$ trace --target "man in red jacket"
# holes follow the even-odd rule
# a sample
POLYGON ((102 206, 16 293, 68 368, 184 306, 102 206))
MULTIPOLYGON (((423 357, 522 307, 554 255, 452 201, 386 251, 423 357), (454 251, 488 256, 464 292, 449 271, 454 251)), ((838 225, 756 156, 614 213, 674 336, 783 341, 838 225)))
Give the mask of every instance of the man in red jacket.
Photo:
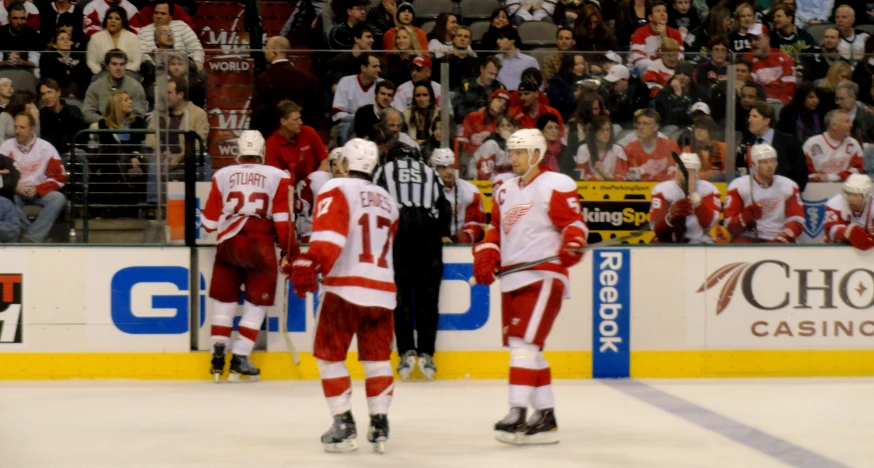
POLYGON ((532 129, 536 128, 537 119, 542 115, 549 113, 555 115, 558 120, 561 135, 564 135, 564 124, 560 113, 555 109, 539 101, 541 93, 536 82, 532 80, 523 80, 518 87, 519 99, 519 105, 510 108, 508 114, 515 118, 520 129, 532 129))
POLYGON ((763 86, 768 101, 788 103, 794 95, 796 86, 795 63, 790 57, 781 51, 771 47, 767 28, 760 24, 756 24, 749 28, 747 33, 749 37, 752 51, 744 57, 752 63, 751 73, 753 80, 763 86))
POLYGON ((311 127, 304 125, 301 117, 302 107, 288 100, 283 100, 277 106, 279 117, 279 128, 266 140, 266 165, 275 167, 285 171, 290 174, 292 187, 299 181, 304 179, 316 169, 328 171, 327 158, 328 154, 317 132, 311 127))

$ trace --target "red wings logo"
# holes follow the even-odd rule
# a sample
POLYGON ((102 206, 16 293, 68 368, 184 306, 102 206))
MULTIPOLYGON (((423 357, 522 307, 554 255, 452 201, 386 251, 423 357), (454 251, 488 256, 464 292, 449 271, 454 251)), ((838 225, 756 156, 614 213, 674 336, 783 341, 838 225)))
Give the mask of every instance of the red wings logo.
POLYGON ((521 204, 511 207, 502 218, 502 229, 505 235, 509 233, 512 228, 532 207, 534 203, 530 203, 526 204, 521 204))
POLYGON ((762 206, 762 210, 763 216, 767 216, 768 214, 773 212, 778 209, 778 207, 782 205, 784 201, 779 198, 767 198, 756 201, 762 206))
POLYGON ((724 278, 728 277, 720 292, 717 303, 716 314, 720 314, 729 304, 734 295, 739 280, 742 274, 750 264, 745 262, 739 262, 726 265, 720 268, 708 276, 704 283, 700 286, 696 292, 700 293, 717 285, 724 278))

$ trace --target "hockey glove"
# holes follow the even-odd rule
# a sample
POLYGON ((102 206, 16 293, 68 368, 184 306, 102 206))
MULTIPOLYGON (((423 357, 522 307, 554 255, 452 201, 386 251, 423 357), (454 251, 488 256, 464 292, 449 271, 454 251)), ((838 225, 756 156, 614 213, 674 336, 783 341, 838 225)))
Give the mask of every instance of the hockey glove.
POLYGON ((753 222, 761 219, 763 214, 761 204, 755 203, 744 208, 740 216, 742 224, 749 225, 753 222))
POLYGON ((566 235, 563 241, 563 244, 559 252, 559 261, 564 267, 568 268, 576 264, 583 259, 584 249, 586 246, 586 239, 579 236, 570 236, 566 235))
POLYGON ((693 208, 691 200, 687 197, 679 200, 671 204, 668 215, 668 224, 671 226, 679 224, 683 224, 685 218, 693 213, 693 208))
POLYGON ((484 285, 489 285, 493 283, 495 279, 495 272, 501 261, 500 251, 500 247, 494 243, 485 242, 473 246, 474 262, 474 276, 477 283, 484 285))
POLYGON ((777 236, 773 239, 772 243, 776 243, 793 244, 795 243, 794 237, 792 237, 788 234, 786 232, 782 232, 777 236))
POLYGON ((865 229, 860 226, 852 223, 847 229, 846 236, 852 246, 860 250, 866 251, 874 247, 874 240, 872 240, 871 236, 865 232, 865 229))
MULTIPOLYGON (((318 281, 317 277, 318 269, 316 262, 304 254, 295 259, 290 265, 290 276, 294 289, 295 294, 304 299, 307 292, 316 292, 318 288, 318 281)), ((286 264, 286 269, 289 267, 286 264)))

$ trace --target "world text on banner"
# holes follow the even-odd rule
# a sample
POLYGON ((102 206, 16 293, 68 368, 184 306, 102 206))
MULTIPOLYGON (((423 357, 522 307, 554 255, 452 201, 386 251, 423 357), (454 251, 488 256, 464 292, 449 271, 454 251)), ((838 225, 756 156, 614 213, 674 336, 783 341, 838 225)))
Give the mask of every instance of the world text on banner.
POLYGON ((630 284, 631 258, 630 251, 626 249, 611 249, 609 250, 596 250, 593 259, 592 291, 593 305, 592 315, 593 319, 592 368, 593 378, 628 378, 630 370, 630 284))

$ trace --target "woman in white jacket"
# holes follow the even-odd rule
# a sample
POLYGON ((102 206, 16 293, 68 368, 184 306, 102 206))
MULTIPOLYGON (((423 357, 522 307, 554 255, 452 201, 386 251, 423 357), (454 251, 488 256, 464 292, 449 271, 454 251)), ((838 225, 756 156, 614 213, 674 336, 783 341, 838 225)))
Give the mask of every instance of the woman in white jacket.
POLYGON ((110 7, 103 19, 103 30, 95 34, 90 38, 87 50, 87 63, 91 71, 96 75, 102 72, 104 68, 104 58, 107 51, 114 49, 120 49, 127 54, 127 62, 126 69, 139 74, 142 55, 141 47, 137 35, 127 29, 129 25, 126 11, 118 7, 110 7))

